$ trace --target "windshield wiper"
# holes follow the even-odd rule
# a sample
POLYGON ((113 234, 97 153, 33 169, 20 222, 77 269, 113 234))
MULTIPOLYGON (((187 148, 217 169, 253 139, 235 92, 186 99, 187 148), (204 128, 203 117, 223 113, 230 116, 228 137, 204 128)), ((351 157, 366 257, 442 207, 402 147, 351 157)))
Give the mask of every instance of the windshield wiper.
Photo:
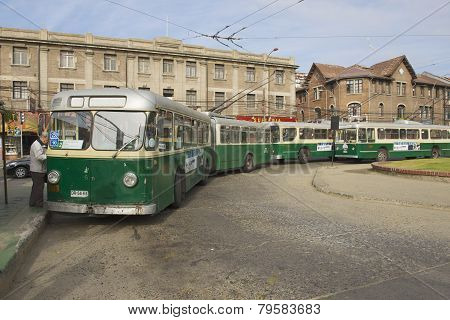
POLYGON ((113 158, 116 158, 119 153, 129 145, 141 137, 140 136, 139 134, 137 135, 131 140, 124 145, 118 150, 116 152, 113 156, 113 158))

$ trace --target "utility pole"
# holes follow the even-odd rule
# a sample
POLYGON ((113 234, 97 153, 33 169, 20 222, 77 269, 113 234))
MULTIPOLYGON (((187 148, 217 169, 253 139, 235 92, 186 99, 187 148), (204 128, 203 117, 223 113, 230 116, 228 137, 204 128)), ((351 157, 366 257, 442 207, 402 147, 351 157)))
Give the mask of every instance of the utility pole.
POLYGON ((7 180, 6 163, 6 155, 5 144, 6 134, 5 113, 4 103, 1 99, 0 102, 0 110, 2 117, 2 152, 3 168, 4 188, 4 194, 5 204, 8 204, 7 180))
MULTIPOLYGON (((266 101, 265 97, 266 97, 265 87, 263 90, 263 96, 264 114, 264 119, 266 122, 266 114, 269 118, 270 116, 270 90, 270 86, 271 76, 270 71, 269 69, 267 73, 268 75, 267 94, 268 97, 267 102, 266 101), (266 103, 267 103, 267 108, 266 106, 266 103)), ((264 72, 266 68, 266 64, 268 60, 270 55, 274 52, 279 50, 279 48, 273 48, 267 55, 264 61, 263 70, 264 72)))

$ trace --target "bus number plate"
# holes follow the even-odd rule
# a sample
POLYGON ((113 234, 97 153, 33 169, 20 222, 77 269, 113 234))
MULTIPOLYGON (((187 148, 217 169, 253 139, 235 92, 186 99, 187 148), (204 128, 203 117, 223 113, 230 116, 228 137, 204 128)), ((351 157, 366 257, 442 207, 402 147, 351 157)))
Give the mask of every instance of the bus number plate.
POLYGON ((70 192, 70 196, 72 197, 83 198, 88 197, 88 191, 72 190, 70 192))

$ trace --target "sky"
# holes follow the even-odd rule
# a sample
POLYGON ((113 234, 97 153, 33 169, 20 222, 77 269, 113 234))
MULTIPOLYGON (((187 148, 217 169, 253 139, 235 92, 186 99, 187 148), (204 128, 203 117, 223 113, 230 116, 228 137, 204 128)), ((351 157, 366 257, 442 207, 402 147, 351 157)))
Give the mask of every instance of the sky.
POLYGON ((446 0, 305 0, 297 4, 298 0, 193 0, 189 1, 173 0, 113 0, 118 3, 147 14, 143 14, 103 0, 0 0, 0 27, 35 29, 41 28, 56 32, 75 33, 91 33, 102 36, 149 39, 168 35, 188 43, 214 48, 229 49, 210 37, 194 37, 199 34, 212 35, 228 25, 232 25, 219 35, 227 37, 245 27, 233 37, 242 38, 234 41, 243 48, 235 47, 230 41, 223 41, 233 49, 261 54, 268 53, 274 48, 280 49, 273 56, 294 57, 300 72, 308 72, 313 62, 349 66, 357 63, 366 66, 405 54, 417 73, 426 71, 439 75, 450 76, 450 1, 446 0), (421 20, 446 3, 447 5, 427 19, 421 20), (402 36, 393 40, 395 36, 413 27, 402 36), (7 8, 4 4, 14 8, 17 13, 7 8), (247 16, 243 21, 232 24, 247 16), (383 47, 389 40, 393 41, 383 47))

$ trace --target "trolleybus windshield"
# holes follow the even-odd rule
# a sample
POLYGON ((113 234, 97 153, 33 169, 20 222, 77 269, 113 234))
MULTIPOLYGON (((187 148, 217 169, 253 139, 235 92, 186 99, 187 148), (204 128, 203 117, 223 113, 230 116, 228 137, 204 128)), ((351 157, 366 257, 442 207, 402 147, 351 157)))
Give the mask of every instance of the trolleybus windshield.
POLYGON ((88 148, 90 143, 92 120, 92 116, 90 112, 81 111, 79 112, 53 112, 51 116, 50 147, 52 149, 62 149, 83 150, 88 148))
POLYGON ((133 151, 138 150, 142 147, 143 139, 143 135, 146 119, 145 113, 141 112, 126 112, 100 111, 95 114, 94 121, 94 126, 92 138, 92 147, 97 150, 118 150, 123 148, 123 151, 133 151))

